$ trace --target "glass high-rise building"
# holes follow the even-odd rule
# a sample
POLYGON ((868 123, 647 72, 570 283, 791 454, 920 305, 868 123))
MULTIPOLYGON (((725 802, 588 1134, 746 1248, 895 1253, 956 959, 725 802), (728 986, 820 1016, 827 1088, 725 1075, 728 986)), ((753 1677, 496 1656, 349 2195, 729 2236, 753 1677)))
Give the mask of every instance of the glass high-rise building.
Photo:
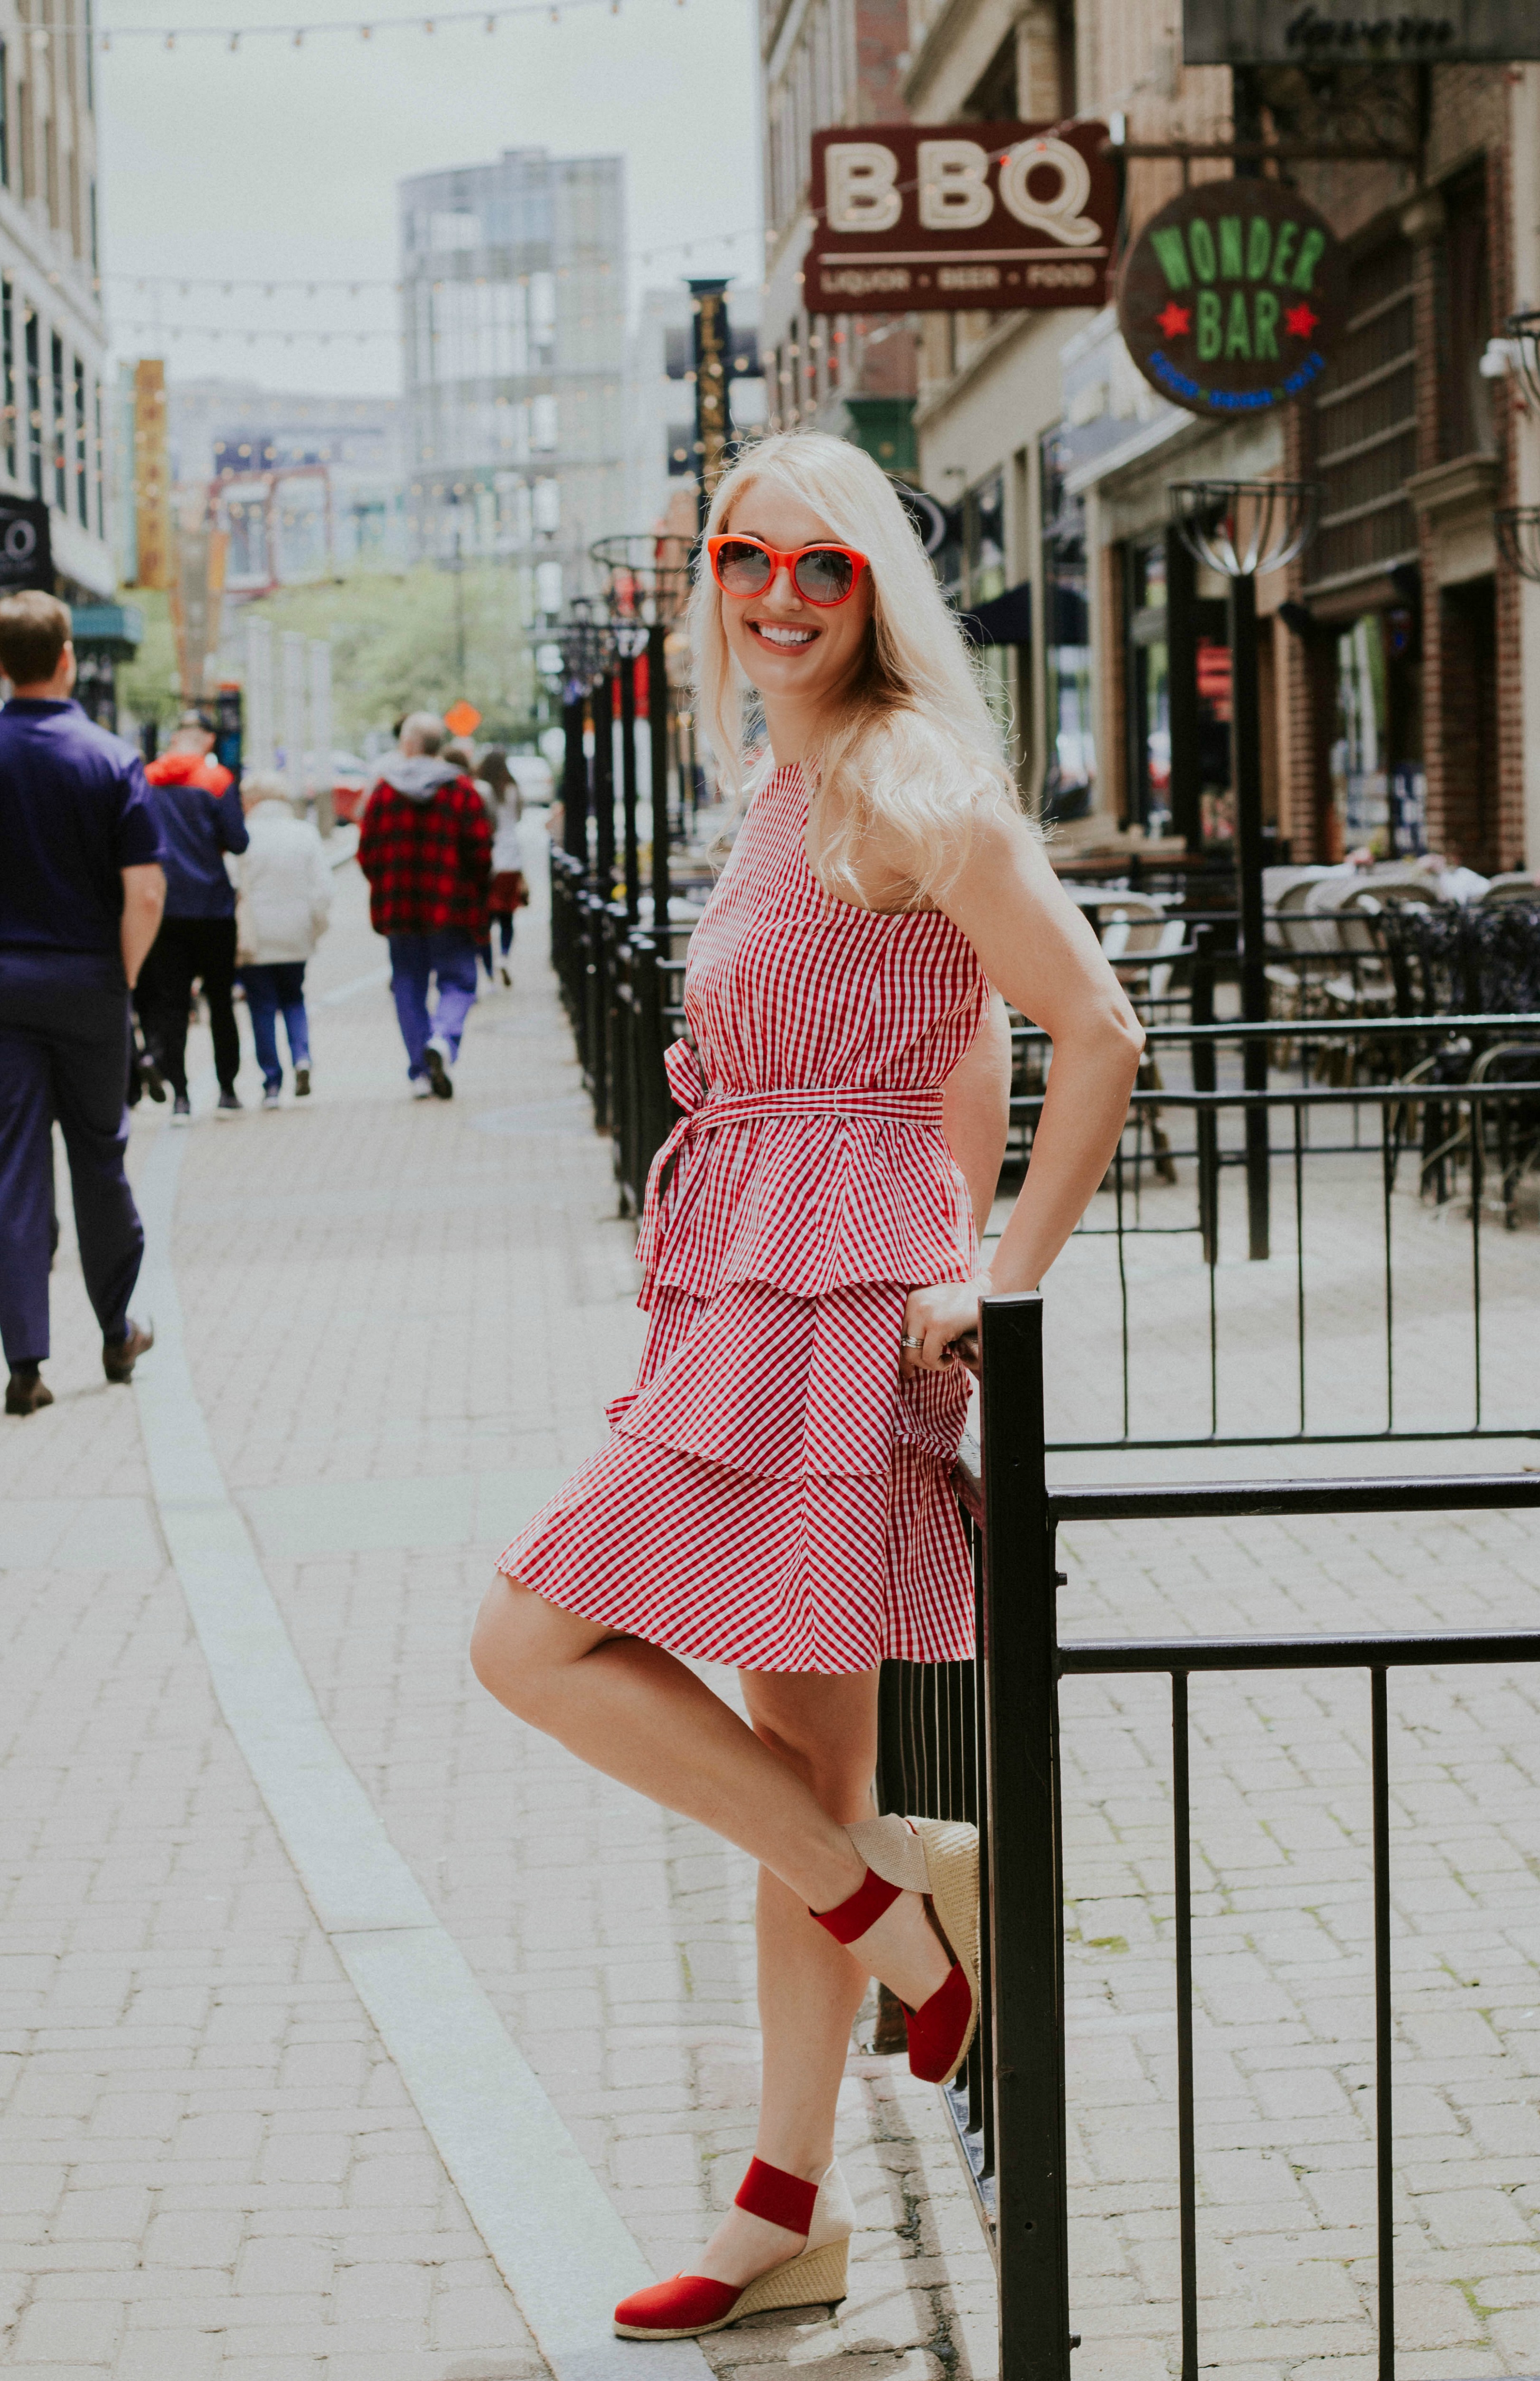
POLYGON ((409 536, 419 557, 500 559, 517 575, 519 619, 532 627, 594 583, 587 549, 594 539, 624 529, 623 411, 626 313, 623 159, 617 155, 561 158, 535 149, 507 151, 495 163, 414 176, 399 183, 409 536))

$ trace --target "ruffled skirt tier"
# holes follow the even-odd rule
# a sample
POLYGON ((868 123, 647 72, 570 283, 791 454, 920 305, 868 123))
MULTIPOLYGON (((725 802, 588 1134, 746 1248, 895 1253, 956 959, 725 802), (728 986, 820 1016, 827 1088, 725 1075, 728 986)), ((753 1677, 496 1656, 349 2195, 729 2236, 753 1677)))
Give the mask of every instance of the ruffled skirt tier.
POLYGON ((762 1281, 738 1280, 703 1298, 677 1286, 654 1284, 649 1333, 635 1389, 610 1408, 612 1436, 505 1549, 498 1569, 566 1610, 686 1656, 769 1671, 852 1674, 891 1658, 933 1662, 967 1658, 974 1643, 972 1563, 950 1484, 971 1394, 962 1368, 900 1380, 898 1347, 908 1289, 887 1282, 844 1284, 810 1297, 762 1281))

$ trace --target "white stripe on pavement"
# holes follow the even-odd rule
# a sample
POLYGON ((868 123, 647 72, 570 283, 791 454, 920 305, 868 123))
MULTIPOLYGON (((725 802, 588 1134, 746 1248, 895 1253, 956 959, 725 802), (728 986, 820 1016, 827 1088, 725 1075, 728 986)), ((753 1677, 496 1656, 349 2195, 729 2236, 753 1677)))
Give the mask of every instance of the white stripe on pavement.
MULTIPOLYGON (((450 1935, 440 1923, 325 1725, 244 1522, 225 1484, 190 1374, 170 1248, 184 1135, 163 1129, 150 1149, 138 1192, 148 1244, 141 1287, 156 1327, 155 1349, 136 1370, 134 1386, 159 1517, 221 1708, 318 1918, 394 2060, 450 2176, 558 2381, 638 2381, 638 2350, 612 2335, 614 2301, 655 2277, 450 1935)), ((709 2367, 693 2341, 649 2344, 642 2354, 648 2381, 707 2381, 709 2367)))

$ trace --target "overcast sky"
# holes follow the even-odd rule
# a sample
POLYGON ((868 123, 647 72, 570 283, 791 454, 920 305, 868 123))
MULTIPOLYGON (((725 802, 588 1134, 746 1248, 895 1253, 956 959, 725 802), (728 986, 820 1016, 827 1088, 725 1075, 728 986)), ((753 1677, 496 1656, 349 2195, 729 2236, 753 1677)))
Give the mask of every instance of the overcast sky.
MULTIPOLYGON (((103 259, 115 355, 164 354, 174 379, 216 375, 324 393, 394 393, 400 385, 396 299, 387 287, 308 298, 303 290, 224 292, 195 284, 202 275, 393 279, 397 269, 395 183, 405 174, 489 160, 507 148, 539 145, 562 154, 623 152, 626 157, 630 292, 688 274, 732 273, 756 285, 761 266, 752 0, 620 0, 498 23, 385 30, 402 0, 382 0, 378 28, 366 43, 355 32, 310 33, 300 47, 269 34, 230 49, 225 40, 123 41, 96 59, 103 259), (189 289, 135 287, 140 275, 193 276, 189 289), (166 336, 176 324, 229 327, 223 338, 166 336), (331 330, 329 346, 283 333, 331 330), (387 332, 361 345, 358 331, 387 332)), ((102 0, 99 25, 216 26, 365 18, 365 0, 102 0)))

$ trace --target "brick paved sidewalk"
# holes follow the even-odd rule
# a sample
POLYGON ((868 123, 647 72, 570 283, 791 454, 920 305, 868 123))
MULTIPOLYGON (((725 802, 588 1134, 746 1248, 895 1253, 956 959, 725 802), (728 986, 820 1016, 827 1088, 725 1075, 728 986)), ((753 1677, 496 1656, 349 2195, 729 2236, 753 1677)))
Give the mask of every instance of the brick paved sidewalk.
MULTIPOLYGON (((187 1136, 173 1247, 194 1379, 218 1455, 330 1726, 400 1851, 658 2269, 685 2262, 736 2185, 752 2134, 755 2052, 748 1865, 702 1831, 653 1811, 508 1720, 469 1679, 464 1639, 496 1548, 593 1443, 641 1344, 633 1262, 531 921, 522 925, 516 983, 473 1013, 454 1104, 413 1104, 358 878, 348 870, 315 980, 315 1099, 187 1136)), ((254 2381, 495 2381, 541 2369, 520 2318, 308 1905, 215 1709, 157 1529, 132 1397, 104 1388, 69 1252, 56 1283, 58 1406, 0 1437, 0 1484, 15 1564, 3 1574, 0 2033, 0 2365, 25 2375, 240 2375, 254 2381)), ((1201 1682, 1193 1694, 1204 2352, 1244 2378, 1364 2368, 1371 2346, 1365 1723, 1351 1677, 1201 1682)), ((1473 1671, 1393 1688, 1405 2381, 1463 2381, 1540 2365, 1537 1718, 1533 1684, 1473 1671)), ((1065 1697, 1078 2381, 1165 2375, 1176 2324, 1167 1728, 1156 1682, 1075 1682, 1065 1697)), ((1540 1618, 1535 1532, 1497 1514, 1466 1520, 1083 1531, 1069 1548, 1064 1627, 1074 1633, 1540 1618)), ((854 2290, 839 2315, 770 2316, 705 2344, 715 2367, 859 2363, 862 2378, 993 2374, 993 2284, 935 2096, 859 2051, 849 2067, 840 2142, 862 2214, 854 2290)))
MULTIPOLYGON (((535 1501, 593 1445, 641 1344, 629 1229, 616 1222, 606 1149, 591 1131, 549 980, 527 927, 515 992, 489 995, 472 1017, 454 1104, 413 1104, 360 883, 350 870, 313 975, 316 1093, 310 1106, 196 1124, 185 1142, 174 1252, 194 1377, 220 1459, 338 1743, 544 2086, 661 2272, 687 2261, 741 2174, 757 2085, 749 1863, 589 1773, 494 1707, 468 1675, 464 1642, 495 1554, 535 1501)), ((4 1770, 0 2072, 0 2361, 7 2374, 325 2381, 498 2381, 542 2369, 523 2324, 303 1896, 216 1710, 159 1536, 131 1396, 104 1388, 70 1250, 56 1278, 55 1408, 0 1438, 0 1484, 21 1565, 5 1571, 4 1770)), ((991 2368, 993 2320, 987 2263, 935 2094, 852 2055, 840 2146, 863 2216, 855 2287, 840 2316, 767 2317, 711 2345, 717 2365, 834 2360, 871 2375, 991 2368)), ((163 1120, 136 1119, 136 1157, 163 1120)))

